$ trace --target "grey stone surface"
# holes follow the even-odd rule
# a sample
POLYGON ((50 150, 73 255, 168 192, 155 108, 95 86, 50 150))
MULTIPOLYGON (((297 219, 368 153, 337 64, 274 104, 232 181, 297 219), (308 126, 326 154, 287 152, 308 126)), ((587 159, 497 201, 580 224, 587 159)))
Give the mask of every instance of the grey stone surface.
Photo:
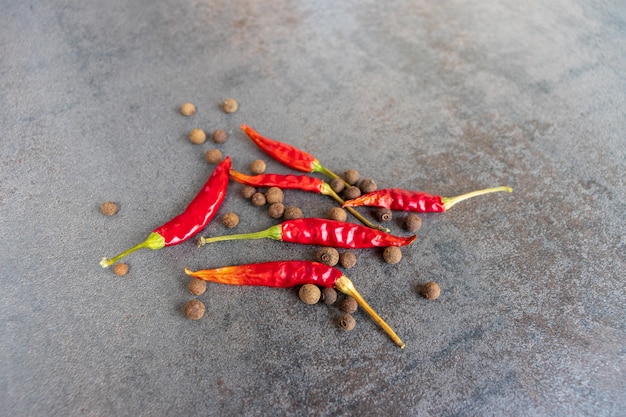
MULTIPOLYGON (((2 2, 0 6, 0 338, 0 414, 8 416, 307 415, 619 416, 626 410, 625 262, 626 166, 626 6, 620 1, 365 1, 109 1, 2 2), (419 237, 396 266, 383 263, 380 250, 359 250, 357 266, 345 272, 406 343, 400 351, 363 312, 356 312, 357 328, 346 334, 336 327, 337 307, 303 305, 294 290, 211 285, 200 298, 208 307, 204 319, 193 323, 184 318, 181 307, 191 298, 183 270, 279 259, 313 259, 317 248, 271 241, 228 242, 197 249, 193 243, 128 256, 129 275, 118 277, 97 262, 143 240, 150 231, 182 210, 212 172, 203 155, 214 144, 193 145, 184 138, 191 128, 224 129, 231 136, 219 149, 232 157, 235 168, 244 171, 255 158, 266 159, 269 172, 293 172, 267 158, 238 129, 241 122, 312 153, 334 171, 355 168, 384 187, 419 189, 448 196, 495 185, 512 185, 514 194, 494 194, 461 203, 445 214, 424 215, 419 237), (442 296, 432 303, 418 296, 418 286, 431 279, 441 283, 442 296), (102 217, 97 207, 107 199, 120 203, 118 215, 102 217), (185 101, 195 102, 199 110, 193 118, 181 117, 176 108, 185 101), (228 96, 240 102, 238 113, 225 115, 218 106, 228 96)), ((261 230, 276 222, 237 195, 240 187, 233 183, 219 215, 232 210, 240 215, 239 232, 261 230)), ((334 201, 321 196, 288 190, 285 201, 301 207, 307 216, 324 216, 334 201)), ((216 218, 204 232, 209 235, 229 233, 216 218)), ((402 235, 398 212, 391 231, 402 235)))

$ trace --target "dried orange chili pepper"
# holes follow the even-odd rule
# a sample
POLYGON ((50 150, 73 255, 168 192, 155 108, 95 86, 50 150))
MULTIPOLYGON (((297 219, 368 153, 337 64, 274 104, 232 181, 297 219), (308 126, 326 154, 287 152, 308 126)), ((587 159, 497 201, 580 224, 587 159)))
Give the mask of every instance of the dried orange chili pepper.
POLYGON ((466 199, 485 194, 496 192, 512 192, 512 188, 507 186, 501 186, 476 191, 464 194, 454 197, 443 197, 422 192, 391 188, 378 190, 345 202, 342 207, 370 206, 386 208, 391 210, 421 212, 442 212, 446 211, 456 204, 466 199))
POLYGON ((388 335, 399 347, 404 348, 405 344, 390 327, 369 305, 356 289, 350 279, 337 269, 320 263, 307 261, 275 261, 263 263, 229 266, 207 270, 192 271, 185 267, 185 271, 189 276, 207 281, 232 285, 264 286, 285 288, 305 284, 313 284, 325 287, 333 287, 345 294, 354 298, 357 302, 388 335))
POLYGON ((200 237, 198 244, 199 246, 220 241, 237 240, 247 240, 268 238, 285 242, 345 248, 359 249, 379 247, 400 246, 409 245, 416 239, 416 235, 405 237, 401 237, 353 223, 319 218, 301 218, 303 219, 288 220, 262 231, 250 233, 217 236, 208 238, 200 237))

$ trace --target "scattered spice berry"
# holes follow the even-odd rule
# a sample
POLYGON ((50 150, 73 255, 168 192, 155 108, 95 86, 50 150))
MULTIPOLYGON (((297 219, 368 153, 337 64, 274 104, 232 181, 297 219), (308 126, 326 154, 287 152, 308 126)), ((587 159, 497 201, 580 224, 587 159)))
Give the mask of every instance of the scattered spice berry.
POLYGON ((206 140, 206 133, 201 129, 195 128, 190 131, 189 135, 189 139, 192 143, 197 144, 201 144, 205 142, 206 140))
POLYGON ((407 231, 412 232, 414 232, 421 228, 422 223, 422 220, 420 216, 416 214, 412 213, 409 213, 405 218, 404 223, 404 227, 407 231))
POLYGON ((205 158, 208 163, 213 164, 217 164, 221 161, 223 157, 222 152, 218 149, 210 149, 212 150, 208 150, 205 154, 205 158))
POLYGON ((328 218, 332 220, 342 221, 346 221, 347 219, 347 214, 345 210, 339 207, 334 207, 329 210, 328 214, 328 218))
POLYGON ((357 183, 360 177, 360 175, 358 171, 354 169, 350 169, 346 171, 345 170, 344 177, 345 180, 348 184, 353 185, 357 183))
POLYGON ((114 273, 119 276, 123 276, 127 274, 129 269, 128 265, 125 263, 118 263, 114 265, 113 270, 114 273))
POLYGON ((369 178, 365 178, 367 179, 363 179, 359 184, 359 187, 362 193, 364 194, 372 192, 377 190, 377 185, 376 183, 373 179, 369 178))
POLYGON ((238 108, 238 104, 236 100, 231 98, 227 98, 223 103, 223 108, 226 113, 232 113, 236 112, 238 108))
POLYGON ((358 308, 358 304, 356 300, 352 297, 350 296, 346 296, 342 301, 340 305, 340 309, 345 312, 348 313, 354 313, 358 308))
POLYGON ((269 207, 268 212, 269 216, 275 219, 279 219, 284 216, 285 209, 284 205, 279 202, 275 202, 277 203, 272 203, 269 207))
POLYGON ((282 190, 280 188, 276 187, 272 187, 267 190, 265 194, 266 200, 268 204, 278 203, 282 203, 284 200, 284 194, 282 190))
POLYGON ((180 108, 180 111, 182 115, 187 116, 191 116, 195 114, 196 112, 196 108, 194 104, 187 102, 183 104, 182 104, 180 108))
POLYGON ((250 166, 250 169, 253 174, 261 174, 265 172, 266 168, 266 164, 263 160, 257 159, 252 162, 250 166))
POLYGON ((395 264, 399 262, 401 260, 402 256, 401 250, 397 247, 388 247, 384 250, 383 255, 383 260, 389 264, 395 264))
POLYGON ((343 193, 344 200, 350 200, 355 199, 361 196, 361 190, 356 186, 352 185, 344 190, 343 193))
POLYGON ((357 261, 356 256, 353 252, 348 251, 341 253, 339 260, 341 266, 347 269, 351 268, 355 266, 357 261))
POLYGON ((106 216, 110 216, 115 215, 118 211, 118 207, 116 203, 112 202, 105 202, 101 204, 100 209, 101 213, 106 216))
POLYGON ((340 193, 344 190, 345 186, 345 182, 340 178, 333 178, 329 183, 331 187, 335 193, 340 193))
POLYGON ((187 318, 191 320, 198 320, 204 316, 205 310, 205 306, 200 300, 194 299, 187 302, 184 307, 184 313, 187 318))
POLYGON ((212 137, 213 141, 218 144, 221 144, 226 142, 228 138, 227 134, 224 130, 218 129, 213 132, 212 137))
POLYGON ((321 291, 321 296, 320 298, 323 303, 328 305, 332 305, 337 299, 337 293, 335 289, 331 287, 324 287, 321 291))
POLYGON ((376 216, 379 221, 383 222, 387 222, 391 220, 393 216, 392 211, 388 209, 385 208, 381 208, 376 211, 376 216))
POLYGON ((338 324, 341 329, 345 331, 349 331, 353 330, 356 324, 356 321, 352 315, 348 313, 347 313, 343 315, 338 319, 338 324))
POLYGON ((241 194, 244 198, 249 199, 257 192, 256 188, 252 186, 244 186, 241 191, 241 194))
POLYGON ((285 213, 284 211, 283 218, 286 220, 294 220, 303 218, 303 214, 302 210, 298 207, 294 206, 289 206, 285 208, 285 213))
POLYGON ((260 192, 257 192, 251 196, 251 201, 253 205, 258 207, 262 206, 266 204, 266 199, 264 194, 260 192))
POLYGON ((323 247, 318 250, 316 256, 317 260, 322 263, 331 266, 333 266, 337 264, 339 260, 339 253, 335 248, 331 247, 323 247))
POLYGON ((191 294, 198 296, 203 294, 206 290, 207 286, 206 281, 200 279, 194 278, 192 278, 189 282, 189 290, 191 294))
POLYGON ((228 212, 230 213, 226 213, 223 217, 223 223, 227 228, 232 229, 236 227, 239 223, 239 218, 237 214, 233 212, 228 212))
POLYGON ((430 300, 434 300, 438 298, 441 292, 440 287, 437 283, 433 281, 428 282, 422 286, 421 291, 420 291, 423 297, 430 300))
POLYGON ((321 291, 317 285, 311 284, 304 284, 299 291, 299 297, 304 303, 312 305, 317 303, 320 299, 321 295, 321 291))

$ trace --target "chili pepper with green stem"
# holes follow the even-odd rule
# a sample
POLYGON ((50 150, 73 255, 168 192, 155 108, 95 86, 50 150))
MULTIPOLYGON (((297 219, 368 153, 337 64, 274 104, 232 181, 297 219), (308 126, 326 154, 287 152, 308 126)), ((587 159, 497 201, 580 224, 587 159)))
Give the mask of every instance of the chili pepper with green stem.
POLYGON ((201 190, 183 212, 171 220, 152 231, 145 241, 111 258, 103 258, 99 264, 104 268, 108 267, 136 250, 144 248, 155 250, 168 246, 172 246, 184 242, 203 230, 216 214, 223 202, 226 194, 229 181, 229 171, 232 165, 230 157, 227 156, 215 169, 201 190))
POLYGON ((268 238, 285 242, 333 247, 338 248, 363 249, 368 248, 410 245, 416 239, 416 235, 405 237, 395 236, 385 232, 353 223, 319 218, 302 218, 293 220, 288 220, 262 231, 250 233, 217 236, 208 238, 200 237, 198 246, 220 241, 237 240, 247 240, 268 238))
POLYGON ((499 192, 512 192, 512 188, 507 186, 500 186, 476 191, 464 194, 454 197, 444 197, 417 191, 413 191, 394 188, 382 189, 369 193, 363 195, 359 197, 345 202, 342 207, 370 206, 386 208, 391 210, 421 212, 442 212, 446 211, 456 204, 469 198, 490 193, 499 192))
MULTIPOLYGON (((299 175, 263 174, 250 176, 231 169, 230 174, 233 179, 242 184, 257 187, 278 187, 282 189, 294 189, 318 193, 323 195, 327 195, 331 197, 340 204, 345 204, 344 200, 335 192, 329 184, 320 179, 304 175, 299 175)), ((348 207, 347 210, 366 226, 387 232, 389 232, 389 229, 372 223, 365 218, 352 207, 348 207)))
POLYGON ((357 302, 388 335, 399 347, 404 348, 405 344, 385 321, 376 313, 355 288, 350 279, 337 269, 320 263, 307 261, 275 261, 263 263, 221 267, 216 269, 193 271, 185 267, 185 272, 191 277, 207 281, 232 285, 264 286, 285 288, 307 284, 313 284, 324 287, 333 287, 345 294, 354 298, 357 302))

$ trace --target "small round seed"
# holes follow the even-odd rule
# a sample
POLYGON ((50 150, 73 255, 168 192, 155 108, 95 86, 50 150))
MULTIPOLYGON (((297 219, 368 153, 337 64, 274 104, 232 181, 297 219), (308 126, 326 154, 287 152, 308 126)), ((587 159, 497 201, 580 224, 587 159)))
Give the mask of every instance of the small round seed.
POLYGON ((204 316, 205 310, 205 306, 200 300, 194 299, 187 302, 184 307, 184 313, 187 318, 191 320, 198 320, 204 316))
POLYGON ((231 229, 236 227, 239 223, 239 218, 237 214, 233 212, 230 212, 223 215, 223 223, 227 228, 231 229))
POLYGON ((195 114, 196 112, 196 108, 194 104, 187 102, 183 104, 182 104, 180 108, 180 111, 182 115, 187 116, 191 116, 195 114))
POLYGON ((359 184, 359 188, 360 188, 362 193, 364 194, 372 192, 377 190, 377 186, 376 182, 372 179, 371 178, 367 178, 362 180, 359 184))
POLYGON ((218 129, 213 132, 212 137, 213 141, 218 144, 221 144, 227 141, 228 137, 227 133, 224 130, 218 129))
POLYGON ((376 216, 379 221, 383 222, 387 222, 391 220, 393 216, 393 214, 391 210, 386 208, 381 208, 377 210, 376 211, 376 216))
POLYGON ((350 296, 346 296, 342 301, 339 307, 343 311, 347 313, 354 313, 358 308, 358 304, 356 300, 352 297, 350 296))
POLYGON ((256 188, 252 186, 246 185, 242 187, 241 194, 244 198, 249 199, 257 192, 256 188))
POLYGON ((257 192, 251 196, 251 201, 253 205, 258 207, 262 206, 266 204, 266 199, 263 193, 259 192, 257 192))
POLYGON ((423 297, 430 300, 434 300, 438 298, 441 292, 440 287, 437 283, 433 281, 428 282, 422 286, 421 291, 420 291, 423 297))
POLYGON ((337 299, 337 293, 335 289, 331 287, 323 287, 321 291, 321 298, 320 298, 323 303, 329 305, 333 304, 337 299))
POLYGON ((114 274, 119 276, 123 276, 127 274, 129 269, 128 265, 125 263, 118 263, 114 265, 113 270, 114 274))
POLYGON ((356 321, 352 315, 348 313, 347 313, 343 315, 338 319, 338 324, 341 329, 345 331, 350 331, 355 328, 356 322, 356 321))
POLYGON ((200 279, 192 278, 189 282, 189 289, 190 293, 197 296, 202 294, 205 293, 207 286, 206 281, 200 279))
POLYGON ((251 163, 250 168, 251 172, 256 175, 265 173, 266 167, 266 163, 262 160, 259 159, 255 160, 251 163))
POLYGON ((357 183, 360 177, 359 172, 355 169, 350 169, 346 171, 345 170, 344 177, 345 180, 348 184, 353 185, 357 183))
POLYGON ((189 139, 192 143, 197 144, 201 144, 205 142, 206 140, 206 133, 201 129, 195 128, 190 131, 189 135, 189 139))
POLYGON ((335 220, 345 222, 347 219, 347 215, 346 210, 345 210, 340 207, 334 207, 329 210, 328 214, 328 218, 332 220, 335 220))
POLYGON ((218 149, 210 149, 212 150, 208 150, 205 154, 205 158, 208 163, 213 164, 217 164, 221 161, 223 157, 222 152, 218 149))
POLYGON ((268 211, 269 216, 275 219, 279 219, 284 216, 285 209, 284 205, 279 202, 275 202, 277 203, 273 203, 269 206, 268 211))
POLYGON ((329 184, 333 190, 337 193, 341 193, 344 189, 345 185, 344 181, 340 178, 333 178, 330 182, 329 184))
POLYGON ((320 300, 321 294, 320 288, 313 284, 304 284, 299 291, 299 298, 305 303, 310 305, 315 304, 320 300))
POLYGON ((268 204, 278 203, 282 203, 284 200, 284 194, 282 190, 280 188, 276 187, 270 187, 266 192, 265 194, 266 200, 268 204))
POLYGON ((361 190, 356 186, 351 186, 347 188, 346 188, 343 193, 343 198, 345 201, 357 198, 361 195, 361 190))
POLYGON ((110 216, 115 215, 118 211, 118 207, 116 203, 112 202, 105 202, 101 204, 100 209, 101 213, 106 216, 110 216))
POLYGON ((316 256, 317 260, 320 262, 330 266, 333 266, 337 264, 339 260, 339 255, 338 251, 334 248, 330 247, 323 247, 318 250, 316 256))
POLYGON ((404 227, 407 231, 412 232, 414 232, 421 228, 422 223, 422 220, 420 216, 416 214, 412 213, 408 213, 404 221, 404 227))
POLYGON ((302 210, 298 207, 294 206, 289 206, 285 208, 285 213, 284 211, 283 218, 286 220, 293 220, 303 218, 303 214, 302 210))
POLYGON ((340 261, 341 266, 347 269, 351 268, 355 266, 357 261, 356 256, 353 252, 347 251, 348 252, 343 252, 340 256, 339 263, 340 261))
POLYGON ((223 108, 226 113, 232 113, 236 112, 238 108, 238 104, 236 100, 231 98, 227 98, 223 103, 223 108))
POLYGON ((401 250, 397 247, 393 246, 386 248, 383 253, 383 260, 389 264, 395 264, 399 262, 401 260, 402 256, 401 250))

